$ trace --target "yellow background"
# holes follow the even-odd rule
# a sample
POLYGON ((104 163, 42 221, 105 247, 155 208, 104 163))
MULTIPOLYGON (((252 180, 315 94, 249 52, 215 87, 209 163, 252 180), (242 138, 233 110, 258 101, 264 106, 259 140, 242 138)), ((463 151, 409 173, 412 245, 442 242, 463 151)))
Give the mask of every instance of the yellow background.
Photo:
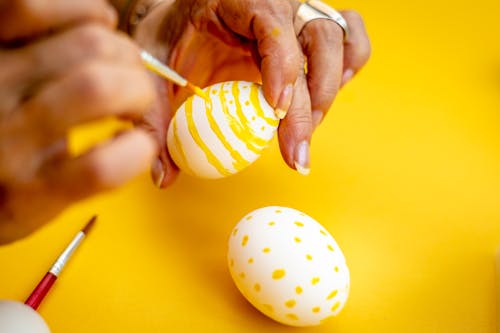
POLYGON ((335 3, 337 8, 354 7, 363 14, 373 43, 373 56, 367 67, 340 94, 328 117, 315 135, 312 150, 312 173, 307 179, 287 169, 280 158, 276 142, 255 165, 239 175, 221 181, 204 181, 183 176, 167 191, 155 190, 146 174, 117 191, 94 198, 73 207, 32 237, 0 249, 0 298, 23 300, 71 237, 92 214, 99 213, 99 223, 91 236, 83 245, 40 309, 54 333, 63 332, 370 332, 493 332, 495 325, 494 276, 494 253, 500 237, 500 1, 377 1, 343 0, 335 3), (352 289, 347 305, 337 318, 318 328, 295 329, 276 324, 253 309, 236 290, 228 273, 225 256, 228 233, 242 216, 255 208, 275 204, 293 207, 308 213, 327 227, 342 247, 351 271, 352 289))

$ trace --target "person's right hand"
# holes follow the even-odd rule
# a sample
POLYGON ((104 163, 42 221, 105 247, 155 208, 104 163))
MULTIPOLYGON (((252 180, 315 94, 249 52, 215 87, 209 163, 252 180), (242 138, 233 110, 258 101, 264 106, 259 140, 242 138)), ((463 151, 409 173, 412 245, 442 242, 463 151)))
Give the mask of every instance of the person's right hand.
POLYGON ((72 126, 110 116, 135 120, 149 108, 155 97, 154 87, 140 60, 138 48, 122 34, 114 31, 117 16, 105 0, 74 1, 70 0, 34 1, 26 0, 0 0, 0 244, 9 242, 27 235, 62 211, 70 203, 105 189, 116 187, 143 170, 148 168, 152 159, 157 153, 157 146, 147 133, 138 129, 129 130, 77 157, 71 157, 67 151, 66 136, 72 126))

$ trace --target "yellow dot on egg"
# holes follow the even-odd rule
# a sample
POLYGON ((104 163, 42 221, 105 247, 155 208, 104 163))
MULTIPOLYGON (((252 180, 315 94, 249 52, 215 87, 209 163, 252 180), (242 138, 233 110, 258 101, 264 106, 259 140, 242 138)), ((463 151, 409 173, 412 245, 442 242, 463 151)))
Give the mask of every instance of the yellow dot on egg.
POLYGON ((248 239, 249 239, 248 235, 245 235, 242 240, 242 243, 241 244, 243 247, 246 246, 247 242, 248 244, 248 239))
POLYGON ((327 236, 327 234, 324 230, 320 230, 320 232, 322 235, 327 236))
POLYGON ((335 272, 339 272, 339 267, 337 266, 335 266, 334 269, 335 272))
POLYGON ((272 278, 275 280, 282 279, 285 275, 286 273, 284 269, 275 269, 272 274, 272 278))
POLYGON ((293 308, 296 304, 296 301, 293 299, 289 299, 291 300, 287 300, 285 303, 285 306, 289 308, 293 308))
POLYGON ((254 116, 250 119, 253 121, 257 120, 256 119, 256 117, 254 116))
POLYGON ((233 232, 233 236, 237 236, 236 235, 238 231, 238 228, 235 228, 233 232))
POLYGON ((272 250, 271 249, 267 247, 263 249, 262 252, 264 253, 268 253, 272 250))
POLYGON ((235 101, 231 100, 229 102, 230 105, 234 104, 234 102, 235 101))
POLYGON ((275 213, 279 213, 278 214, 283 212, 281 211, 283 210, 275 210, 275 213))
POLYGON ((312 312, 315 313, 319 313, 321 310, 321 308, 319 307, 314 307, 313 309, 312 307, 312 312))
POLYGON ((246 220, 250 220, 254 217, 251 215, 250 215, 246 217, 246 220))
POLYGON ((240 278, 244 279, 246 275, 245 274, 244 272, 241 272, 239 275, 240 278))
POLYGON ((276 224, 274 223, 276 222, 272 221, 268 223, 269 226, 273 226, 276 224))
POLYGON ((254 286, 254 290, 257 292, 258 292, 262 289, 261 288, 260 284, 256 283, 254 286))
POLYGON ((329 300, 333 298, 338 294, 338 290, 333 290, 327 297, 326 299, 329 300))
POLYGON ((274 312, 274 309, 272 305, 268 304, 263 304, 262 306, 264 307, 267 312, 272 312, 270 313, 274 312))
POLYGON ((300 295, 303 291, 302 287, 298 286, 295 288, 295 290, 296 294, 300 295))
POLYGON ((315 284, 319 283, 320 279, 319 277, 314 277, 313 279, 312 277, 311 284, 313 285, 317 285, 315 284))
POLYGON ((261 129, 263 131, 265 131, 265 126, 262 126, 261 129))
POLYGON ((301 241, 302 240, 298 237, 295 237, 294 240, 296 243, 300 243, 301 241))
POLYGON ((311 255, 310 254, 306 254, 306 259, 308 260, 312 260, 313 259, 311 255))
POLYGON ((340 302, 337 302, 332 306, 331 311, 334 312, 339 308, 340 304, 340 302))
POLYGON ((295 225, 299 227, 303 227, 305 225, 301 222, 297 221, 293 223, 295 224, 295 225))
POLYGON ((233 267, 234 265, 234 261, 232 258, 230 261, 230 267, 233 267))
POLYGON ((217 94, 218 93, 216 89, 213 89, 212 92, 212 94, 217 94))
POLYGON ((251 264, 255 261, 254 260, 253 258, 249 258, 248 261, 249 264, 251 264))
POLYGON ((245 103, 243 103, 247 106, 251 104, 250 103, 249 101, 245 101, 245 103))
POLYGON ((328 245, 327 248, 331 251, 333 252, 334 250, 335 249, 331 246, 333 245, 328 245))
POLYGON ((297 320, 299 319, 297 315, 292 313, 288 313, 287 315, 286 313, 286 317, 292 320, 297 320))
POLYGON ((247 89, 250 87, 247 85, 245 85, 244 84, 243 89, 247 89))

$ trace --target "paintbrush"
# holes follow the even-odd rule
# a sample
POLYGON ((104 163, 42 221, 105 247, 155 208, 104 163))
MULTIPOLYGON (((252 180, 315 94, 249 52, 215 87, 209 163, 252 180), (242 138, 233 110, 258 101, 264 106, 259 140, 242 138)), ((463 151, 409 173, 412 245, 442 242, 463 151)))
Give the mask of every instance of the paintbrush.
POLYGON ((97 216, 93 216, 87 223, 81 231, 77 233, 71 242, 61 254, 33 291, 25 302, 25 304, 36 310, 52 286, 75 251, 82 241, 88 234, 97 219, 97 216))
POLYGON ((147 69, 166 79, 175 83, 180 86, 185 87, 189 89, 199 96, 205 99, 208 99, 208 97, 202 89, 195 85, 191 83, 186 79, 180 75, 175 71, 163 63, 146 51, 142 50, 140 53, 143 63, 147 69))

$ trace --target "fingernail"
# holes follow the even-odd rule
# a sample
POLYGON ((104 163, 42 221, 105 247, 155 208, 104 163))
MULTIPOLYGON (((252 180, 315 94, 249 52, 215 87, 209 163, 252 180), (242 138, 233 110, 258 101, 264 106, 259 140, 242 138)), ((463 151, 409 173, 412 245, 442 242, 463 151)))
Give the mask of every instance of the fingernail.
POLYGON ((294 164, 297 171, 302 175, 307 176, 310 172, 310 158, 309 145, 308 141, 302 141, 296 146, 295 151, 295 160, 294 164))
POLYGON ((161 188, 162 186, 163 181, 165 177, 165 173, 164 171, 163 164, 159 158, 157 158, 153 163, 151 169, 151 175, 153 182, 154 183, 156 187, 161 188))
POLYGON ((292 96, 293 86, 292 84, 288 84, 284 89, 281 94, 277 105, 275 110, 275 114, 279 119, 283 119, 285 117, 290 106, 292 101, 292 96))
POLYGON ((313 130, 317 128, 317 126, 319 126, 323 119, 324 114, 323 113, 322 111, 318 110, 314 110, 311 115, 312 117, 313 130))
POLYGON ((342 86, 346 84, 347 82, 351 80, 354 74, 354 71, 351 69, 349 68, 345 70, 342 77, 342 81, 341 84, 342 86))

